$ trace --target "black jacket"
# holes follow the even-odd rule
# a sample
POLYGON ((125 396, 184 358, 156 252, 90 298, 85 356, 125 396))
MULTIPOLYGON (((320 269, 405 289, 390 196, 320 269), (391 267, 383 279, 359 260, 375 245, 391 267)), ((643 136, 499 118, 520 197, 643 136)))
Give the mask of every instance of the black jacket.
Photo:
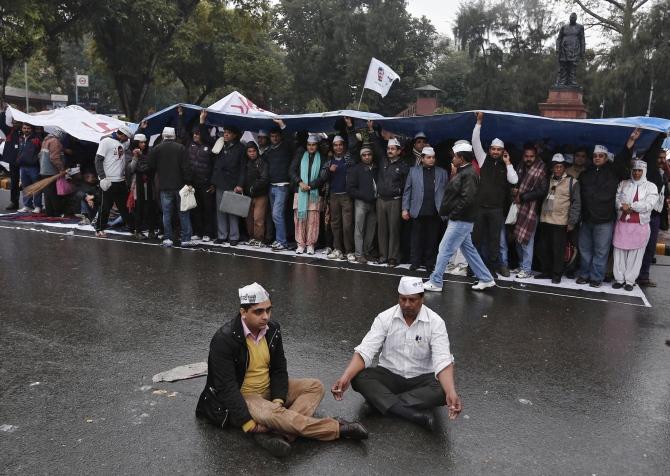
POLYGON ((289 169, 292 159, 293 153, 290 145, 289 145, 286 140, 275 146, 273 145, 268 148, 263 155, 263 158, 267 161, 269 174, 270 183, 277 183, 290 182, 289 169))
POLYGON ((225 191, 232 191, 236 186, 243 187, 246 170, 244 162, 245 160, 245 150, 239 141, 232 144, 226 144, 219 154, 215 157, 214 162, 211 183, 218 189, 225 191))
MULTIPOLYGON (((298 192, 301 179, 300 175, 302 158, 305 150, 299 147, 290 166, 289 173, 292 188, 294 192, 298 192)), ((319 173, 316 179, 307 184, 313 189, 315 188, 319 189, 319 195, 323 194, 322 188, 324 184, 324 178, 322 172, 322 167, 327 161, 327 157, 320 153, 321 163, 319 173)), ((311 173, 312 166, 315 156, 316 155, 309 157, 309 165, 308 169, 311 173)))
MULTIPOLYGON (((218 426, 223 426, 228 423, 240 427, 252 419, 240 390, 247 370, 249 357, 240 315, 225 323, 215 334, 211 340, 208 361, 208 372, 206 385, 197 404, 196 415, 207 419, 218 426)), ((270 366, 269 371, 271 400, 278 399, 286 401, 288 390, 288 378, 287 367, 279 324, 274 321, 269 321, 266 335, 270 356, 270 366)))
POLYGON ((395 162, 391 163, 387 156, 381 155, 378 164, 379 164, 376 179, 378 196, 383 199, 387 200, 402 197, 404 190, 405 182, 409 173, 409 168, 406 162, 399 158, 395 162))
POLYGON ((484 164, 480 170, 480 180, 481 186, 478 191, 477 202, 481 207, 488 208, 503 208, 506 199, 509 194, 510 185, 507 180, 507 167, 502 158, 495 159, 487 155, 484 164))
POLYGON ((624 147, 623 151, 616 156, 613 163, 607 162, 601 167, 592 166, 580 174, 579 180, 582 209, 582 221, 589 223, 598 224, 613 222, 616 218, 615 201, 617 189, 620 181, 629 178, 629 166, 632 151, 624 147))
POLYGON ((190 169, 184 146, 173 140, 167 140, 152 149, 149 155, 149 168, 155 170, 158 177, 160 191, 178 191, 186 184, 190 183, 191 179, 190 169))
POLYGON ((269 182, 268 166, 264 159, 258 158, 252 161, 248 159, 246 163, 246 172, 244 184, 244 194, 253 197, 259 197, 268 194, 269 182))
POLYGON ((446 187, 443 200, 438 214, 451 220, 469 222, 474 222, 477 213, 478 205, 476 199, 478 192, 480 180, 470 163, 458 169, 457 174, 449 181, 446 187))
MULTIPOLYGON (((207 141, 198 144, 190 140, 186 148, 191 169, 193 183, 200 186, 208 186, 211 178, 213 161, 212 159, 211 144, 207 141)), ((207 129, 204 125, 200 125, 200 136, 205 137, 208 133, 207 129)))
POLYGON ((348 170, 346 188, 350 197, 369 203, 375 202, 376 198, 375 183, 377 171, 373 163, 372 168, 361 161, 352 168, 348 170))

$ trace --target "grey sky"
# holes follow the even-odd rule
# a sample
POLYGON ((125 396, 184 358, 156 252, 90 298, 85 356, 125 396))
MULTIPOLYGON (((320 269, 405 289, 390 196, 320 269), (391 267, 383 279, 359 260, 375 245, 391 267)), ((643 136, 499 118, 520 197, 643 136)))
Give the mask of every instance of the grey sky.
POLYGON ((446 35, 451 37, 453 25, 460 2, 456 0, 408 0, 407 5, 408 11, 413 15, 419 17, 423 15, 429 18, 440 34, 446 35))

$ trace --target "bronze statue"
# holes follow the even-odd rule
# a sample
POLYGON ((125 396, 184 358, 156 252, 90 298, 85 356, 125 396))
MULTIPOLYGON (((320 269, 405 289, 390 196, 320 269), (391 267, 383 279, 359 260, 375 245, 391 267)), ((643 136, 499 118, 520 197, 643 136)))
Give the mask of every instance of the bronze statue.
POLYGON ((576 68, 579 61, 583 59, 585 52, 585 37, 583 25, 577 23, 577 16, 575 12, 570 15, 570 23, 564 25, 560 28, 557 40, 557 51, 560 69, 558 78, 555 86, 564 88, 577 87, 576 76, 576 68))

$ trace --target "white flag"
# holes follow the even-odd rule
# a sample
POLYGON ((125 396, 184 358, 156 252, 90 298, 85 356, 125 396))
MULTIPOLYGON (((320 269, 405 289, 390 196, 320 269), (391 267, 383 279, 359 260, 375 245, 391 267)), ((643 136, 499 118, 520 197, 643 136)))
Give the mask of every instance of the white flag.
POLYGON ((400 78, 392 69, 382 62, 373 57, 369 67, 364 87, 375 91, 383 97, 387 95, 392 85, 395 80, 400 80, 400 78))

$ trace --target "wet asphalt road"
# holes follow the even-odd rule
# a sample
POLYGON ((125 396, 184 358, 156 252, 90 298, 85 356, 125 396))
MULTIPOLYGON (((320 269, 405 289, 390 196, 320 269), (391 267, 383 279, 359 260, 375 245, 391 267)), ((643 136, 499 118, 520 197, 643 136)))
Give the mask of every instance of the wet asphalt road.
POLYGON ((664 287, 649 291, 650 308, 499 289, 478 295, 462 283, 447 283, 443 294, 428 296, 425 303, 445 318, 457 364, 457 385, 466 409, 457 421, 449 422, 441 408, 439 430, 432 434, 406 423, 368 414, 360 396, 350 391, 340 404, 327 395, 318 413, 363 420, 372 434, 367 442, 297 442, 290 458, 281 461, 268 456, 239 431, 216 429, 194 418, 194 408, 205 378, 169 384, 151 384, 152 375, 169 368, 206 359, 209 340, 220 324, 237 312, 237 287, 259 280, 272 294, 275 317, 283 326, 290 375, 318 377, 329 387, 338 377, 376 314, 396 303, 397 277, 244 257, 0 228, 0 380, 2 387, 0 414, 0 425, 0 473, 11 474, 469 474, 666 474, 670 461, 670 348, 663 343, 670 337, 669 292, 670 260, 662 257, 652 273, 664 287), (154 389, 165 389, 174 396, 153 394, 154 389))

